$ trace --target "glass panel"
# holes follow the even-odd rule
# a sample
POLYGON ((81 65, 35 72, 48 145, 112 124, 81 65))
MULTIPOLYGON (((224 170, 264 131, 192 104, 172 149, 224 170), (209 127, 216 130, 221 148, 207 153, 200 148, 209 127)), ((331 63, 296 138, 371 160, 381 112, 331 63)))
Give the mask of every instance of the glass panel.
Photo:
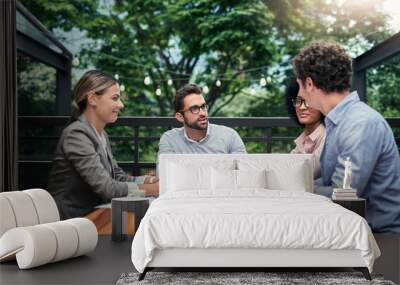
POLYGON ((367 88, 368 104, 375 109, 385 117, 400 117, 400 76, 399 78, 400 70, 400 53, 394 57, 373 68, 367 69, 367 88))
MULTIPOLYGON (((367 78, 367 96, 368 104, 376 110, 386 118, 396 117, 400 117, 400 76, 399 78, 400 70, 400 54, 397 55, 388 60, 385 61, 376 67, 368 69, 366 74, 367 78)), ((400 150, 400 145, 399 141, 400 135, 400 128, 392 128, 397 144, 400 150)))
MULTIPOLYGON (((48 116, 55 115, 56 85, 56 70, 53 68, 37 61, 21 53, 18 53, 17 62, 17 84, 18 116, 48 116)), ((18 129, 19 143, 18 147, 19 153, 19 160, 39 160, 43 161, 52 159, 55 149, 62 127, 47 127, 33 124, 29 125, 25 124, 20 124, 18 129)))
POLYGON ((18 115, 22 116, 25 115, 55 115, 56 97, 56 69, 34 60, 31 58, 21 53, 18 53, 17 62, 17 83, 18 105, 18 115))

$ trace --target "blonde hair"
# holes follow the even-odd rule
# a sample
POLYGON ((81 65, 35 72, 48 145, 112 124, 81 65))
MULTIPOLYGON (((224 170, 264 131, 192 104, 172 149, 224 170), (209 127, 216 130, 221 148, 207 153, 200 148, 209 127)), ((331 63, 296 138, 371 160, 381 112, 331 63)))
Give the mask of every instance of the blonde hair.
POLYGON ((75 86, 73 91, 72 114, 71 121, 75 120, 83 113, 86 108, 87 104, 87 99, 90 92, 94 92, 96 95, 100 96, 104 94, 108 88, 118 83, 118 81, 110 75, 100 71, 94 70, 90 70, 85 73, 80 79, 75 86))

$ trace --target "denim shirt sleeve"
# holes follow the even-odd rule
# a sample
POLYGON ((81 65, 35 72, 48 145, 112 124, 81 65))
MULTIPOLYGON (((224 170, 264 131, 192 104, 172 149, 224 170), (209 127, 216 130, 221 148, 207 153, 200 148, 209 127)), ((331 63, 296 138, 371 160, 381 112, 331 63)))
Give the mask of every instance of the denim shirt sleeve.
POLYGON ((359 196, 361 196, 370 178, 379 156, 379 149, 382 148, 383 134, 383 129, 384 127, 381 122, 376 122, 369 120, 361 120, 355 124, 350 124, 343 128, 342 132, 338 137, 339 154, 337 158, 337 162, 333 173, 331 182, 333 187, 342 187, 344 174, 344 162, 348 156, 352 162, 352 181, 351 186, 357 190, 359 196))

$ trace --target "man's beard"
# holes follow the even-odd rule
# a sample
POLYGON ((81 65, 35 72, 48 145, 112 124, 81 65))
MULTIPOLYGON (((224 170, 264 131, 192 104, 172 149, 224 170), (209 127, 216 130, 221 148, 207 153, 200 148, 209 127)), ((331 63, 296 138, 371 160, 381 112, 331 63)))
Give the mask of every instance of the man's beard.
POLYGON ((196 122, 190 123, 185 117, 184 119, 185 125, 190 128, 192 129, 199 130, 206 130, 208 126, 208 120, 206 117, 206 124, 202 125, 199 121, 194 121, 196 122))

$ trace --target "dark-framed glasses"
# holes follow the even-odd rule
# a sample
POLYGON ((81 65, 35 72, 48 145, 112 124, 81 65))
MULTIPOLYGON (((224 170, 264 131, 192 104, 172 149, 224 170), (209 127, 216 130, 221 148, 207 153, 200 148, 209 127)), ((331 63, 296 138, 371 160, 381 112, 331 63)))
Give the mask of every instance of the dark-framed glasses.
POLYGON ((300 107, 304 102, 304 105, 307 109, 309 106, 305 99, 304 99, 300 97, 296 97, 295 99, 292 99, 292 103, 294 107, 300 107))
POLYGON ((200 111, 201 110, 205 112, 209 111, 208 110, 208 106, 206 103, 200 106, 196 105, 192 106, 187 109, 182 111, 182 113, 187 112, 185 111, 189 111, 193 114, 198 114, 200 111))

